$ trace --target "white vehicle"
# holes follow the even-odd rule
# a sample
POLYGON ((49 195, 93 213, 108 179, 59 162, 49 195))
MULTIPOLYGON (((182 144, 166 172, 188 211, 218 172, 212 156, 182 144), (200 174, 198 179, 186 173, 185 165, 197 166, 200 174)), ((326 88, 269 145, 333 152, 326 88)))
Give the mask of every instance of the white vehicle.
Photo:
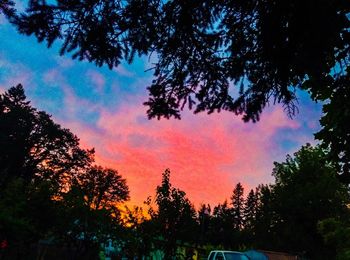
POLYGON ((208 257, 208 260, 249 260, 250 258, 244 254, 240 252, 232 251, 214 250, 216 251, 211 251, 208 257))

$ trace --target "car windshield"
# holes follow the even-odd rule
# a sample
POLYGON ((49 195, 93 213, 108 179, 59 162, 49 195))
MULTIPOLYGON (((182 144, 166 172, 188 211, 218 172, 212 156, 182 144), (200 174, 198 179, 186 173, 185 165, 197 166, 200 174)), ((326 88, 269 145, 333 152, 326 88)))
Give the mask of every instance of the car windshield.
POLYGON ((226 252, 224 253, 226 260, 249 260, 249 258, 243 254, 236 253, 230 252, 226 252))

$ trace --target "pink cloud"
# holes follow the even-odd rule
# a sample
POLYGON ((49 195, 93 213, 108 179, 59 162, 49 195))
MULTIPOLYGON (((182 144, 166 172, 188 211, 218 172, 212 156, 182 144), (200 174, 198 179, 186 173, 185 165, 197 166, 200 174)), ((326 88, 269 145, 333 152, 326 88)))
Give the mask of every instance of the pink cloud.
POLYGON ((209 116, 205 114, 194 115, 190 112, 185 112, 182 120, 146 120, 145 107, 134 101, 133 103, 126 102, 114 112, 99 107, 100 118, 94 127, 71 122, 68 127, 80 137, 84 147, 96 147, 96 161, 100 164, 117 169, 127 180, 131 190, 132 203, 141 204, 150 195, 154 195, 155 187, 161 182, 161 173, 167 168, 171 169, 171 180, 174 185, 184 190, 195 204, 206 203, 216 204, 230 197, 234 185, 239 182, 243 183, 246 189, 253 188, 260 183, 266 183, 271 181, 271 170, 275 159, 276 151, 281 151, 279 144, 274 141, 274 136, 279 130, 286 129, 298 132, 299 126, 298 122, 289 119, 285 114, 282 109, 277 106, 265 112, 261 122, 254 124, 244 124, 238 117, 226 112, 209 116))

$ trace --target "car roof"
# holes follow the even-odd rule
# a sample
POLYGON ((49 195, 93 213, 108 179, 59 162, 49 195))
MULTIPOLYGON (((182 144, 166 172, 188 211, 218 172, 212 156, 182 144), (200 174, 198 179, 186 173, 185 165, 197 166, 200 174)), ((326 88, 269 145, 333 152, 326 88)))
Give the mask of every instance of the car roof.
POLYGON ((244 255, 244 253, 236 251, 224 250, 213 250, 209 253, 216 252, 227 253, 231 253, 242 254, 244 255))

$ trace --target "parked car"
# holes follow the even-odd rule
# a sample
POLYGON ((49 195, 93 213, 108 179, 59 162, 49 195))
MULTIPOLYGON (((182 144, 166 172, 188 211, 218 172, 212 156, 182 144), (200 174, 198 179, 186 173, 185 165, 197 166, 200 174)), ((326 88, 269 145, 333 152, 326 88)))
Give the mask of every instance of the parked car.
POLYGON ((215 250, 216 251, 211 251, 208 257, 208 260, 249 260, 249 257, 244 254, 244 253, 233 251, 215 250))

